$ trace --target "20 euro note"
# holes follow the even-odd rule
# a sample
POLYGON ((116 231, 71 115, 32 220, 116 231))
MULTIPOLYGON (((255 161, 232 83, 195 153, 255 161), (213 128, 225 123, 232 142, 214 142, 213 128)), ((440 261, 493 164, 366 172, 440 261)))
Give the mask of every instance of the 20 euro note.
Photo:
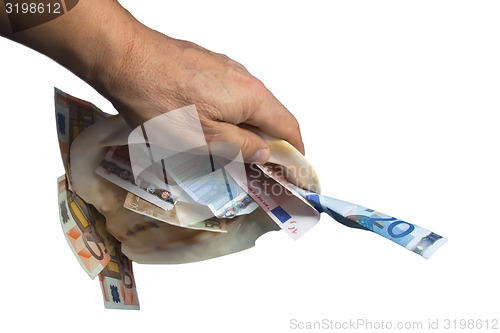
MULTIPOLYGON (((180 226, 191 229, 227 233, 226 222, 223 220, 219 220, 212 218, 207 219, 188 225, 181 224, 177 215, 177 210, 175 207, 168 211, 156 206, 140 197, 130 192, 127 195, 123 206, 128 209, 136 213, 150 217, 173 225, 180 226)), ((186 204, 182 202, 177 202, 175 206, 186 204)))
POLYGON ((104 224, 104 218, 92 206, 88 205, 74 193, 68 190, 66 178, 64 175, 58 178, 58 188, 59 208, 61 225, 66 239, 72 251, 82 267, 89 275, 93 279, 102 271, 110 261, 110 256, 104 244, 100 234, 96 231, 96 224, 100 222, 104 224))
POLYGON ((297 192, 303 196, 320 212, 325 212, 339 222, 351 227, 356 227, 369 230, 386 238, 420 255, 425 258, 429 258, 435 251, 447 241, 447 239, 431 231, 414 224, 404 221, 368 208, 347 202, 307 191, 294 186, 297 192))

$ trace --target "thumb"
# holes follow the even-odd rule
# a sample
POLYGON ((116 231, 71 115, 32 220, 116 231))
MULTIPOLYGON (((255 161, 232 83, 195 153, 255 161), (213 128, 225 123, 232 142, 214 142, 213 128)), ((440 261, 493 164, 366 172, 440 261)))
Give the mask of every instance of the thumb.
POLYGON ((236 144, 241 150, 244 161, 248 163, 266 163, 270 157, 270 150, 265 140, 257 134, 249 130, 245 129, 233 124, 222 122, 216 122, 210 129, 209 133, 206 134, 208 143, 213 142, 226 142, 236 144))

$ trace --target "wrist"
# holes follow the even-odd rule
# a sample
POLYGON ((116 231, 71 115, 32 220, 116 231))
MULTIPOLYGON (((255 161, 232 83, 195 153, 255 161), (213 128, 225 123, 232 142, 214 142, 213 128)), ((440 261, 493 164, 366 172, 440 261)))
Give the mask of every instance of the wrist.
MULTIPOLYGON (((121 63, 127 56, 129 45, 133 43, 138 30, 142 25, 115 0, 81 0, 75 8, 60 17, 35 27, 15 33, 5 33, 2 27, 2 35, 31 48, 47 56, 60 64, 88 83, 99 91, 108 86, 121 67, 121 63)), ((6 21, 3 17, 2 22, 6 21)))
POLYGON ((133 113, 145 106, 141 103, 152 98, 157 99, 164 97, 176 82, 173 82, 175 62, 172 56, 180 52, 175 40, 143 25, 132 17, 133 21, 128 23, 125 29, 118 27, 112 29, 111 36, 105 39, 108 43, 103 47, 107 50, 101 56, 93 65, 91 70, 83 79, 112 103, 126 118, 129 111, 133 113), (123 31, 117 36, 113 35, 118 31, 123 31), (134 105, 137 101, 141 105, 134 105), (160 75, 162 80, 157 80, 160 75))
POLYGON ((74 55, 74 61, 68 58, 68 63, 61 63, 67 68, 89 84, 106 97, 112 89, 115 81, 119 74, 125 67, 124 63, 130 57, 130 53, 138 39, 139 31, 144 27, 136 19, 115 1, 109 1, 104 5, 96 6, 96 9, 89 9, 86 15, 91 15, 90 21, 87 25, 88 29, 82 31, 83 35, 76 38, 76 42, 71 44, 68 51, 69 56, 74 55))

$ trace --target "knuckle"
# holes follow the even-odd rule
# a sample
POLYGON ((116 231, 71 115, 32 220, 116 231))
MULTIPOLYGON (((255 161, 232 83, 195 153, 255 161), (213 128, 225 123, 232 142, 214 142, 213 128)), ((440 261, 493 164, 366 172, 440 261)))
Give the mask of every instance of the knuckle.
POLYGON ((240 146, 241 151, 244 157, 245 155, 246 157, 252 155, 254 149, 250 139, 247 137, 243 138, 242 138, 240 146))
POLYGON ((232 59, 228 58, 229 61, 233 66, 246 73, 248 73, 248 72, 245 66, 238 62, 232 59))
POLYGON ((253 76, 249 76, 247 79, 246 83, 248 88, 254 93, 256 93, 260 95, 267 95, 270 93, 269 92, 265 86, 262 81, 253 76))
POLYGON ((217 57, 218 56, 223 59, 227 61, 228 61, 232 60, 225 54, 221 53, 217 53, 217 57))
POLYGON ((205 137, 207 143, 221 141, 222 137, 222 132, 216 127, 218 126, 214 126, 214 122, 205 122, 207 123, 202 122, 202 126, 205 137))

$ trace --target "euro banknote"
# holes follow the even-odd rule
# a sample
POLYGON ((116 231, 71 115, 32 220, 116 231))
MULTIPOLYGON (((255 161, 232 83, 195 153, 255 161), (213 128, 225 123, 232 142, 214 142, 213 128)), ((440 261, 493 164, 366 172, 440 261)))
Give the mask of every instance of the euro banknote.
POLYGON ((139 310, 140 308, 135 281, 132 266, 132 262, 121 250, 121 243, 106 231, 106 224, 101 222, 96 225, 97 231, 104 235, 103 241, 110 255, 110 261, 106 266, 99 274, 99 279, 105 308, 114 309, 139 310))
MULTIPOLYGON (((255 210, 258 206, 232 179, 221 167, 211 173, 204 169, 210 168, 210 162, 206 165, 193 160, 193 155, 189 155, 191 163, 184 163, 179 165, 179 155, 171 157, 144 170, 139 176, 133 175, 128 146, 116 146, 110 148, 103 160, 96 170, 97 174, 132 193, 136 197, 142 198, 141 202, 145 207, 147 202, 151 204, 146 211, 155 211, 157 216, 162 216, 166 222, 183 221, 175 225, 186 226, 193 226, 193 224, 187 224, 186 220, 194 223, 201 222, 195 226, 200 229, 203 221, 216 221, 210 217, 231 218, 238 215, 248 214, 255 210), (187 195, 181 195, 174 198, 167 180, 166 172, 172 177, 187 195), (164 212, 160 212, 155 206, 167 211, 174 209, 174 203, 177 203, 177 216, 164 212), (208 207, 211 212, 207 212, 204 208, 196 209, 195 205, 208 207), (190 205, 190 209, 185 209, 184 205, 190 205), (173 165, 177 167, 173 170, 169 169, 173 165), (160 179, 158 174, 163 175, 164 179, 160 179)), ((137 198, 129 201, 125 207, 130 208, 130 202, 138 202, 137 198)), ((143 215, 147 215, 145 210, 139 210, 143 215)))
POLYGON ((256 209, 259 206, 248 200, 247 194, 236 182, 233 178, 217 160, 212 156, 210 152, 206 154, 197 154, 189 152, 175 154, 163 160, 162 161, 167 175, 186 193, 198 204, 206 205, 211 211, 214 216, 219 217, 230 218, 243 213, 248 213, 256 209), (239 210, 243 203, 249 203, 245 207, 245 212, 239 210))
MULTIPOLYGON (((123 206, 128 209, 136 213, 150 217, 173 225, 180 226, 191 229, 227 233, 226 220, 211 218, 188 225, 181 225, 181 224, 177 215, 177 210, 175 207, 168 211, 161 208, 130 192, 127 195, 123 206)), ((177 202, 176 206, 182 205, 182 202, 177 202)))
POLYGON ((55 88, 55 107, 57 131, 60 150, 66 174, 58 178, 58 192, 60 221, 66 239, 73 253, 82 267, 93 280, 98 275, 106 308, 139 309, 139 304, 132 269, 132 263, 121 251, 119 242, 106 230, 105 219, 93 206, 88 204, 75 194, 71 185, 70 154, 70 146, 79 134, 96 122, 110 116, 99 109, 92 104, 69 95, 55 88))
POLYGON ((58 185, 60 216, 61 225, 66 239, 73 253, 82 267, 92 279, 99 275, 104 302, 106 308, 140 309, 132 269, 132 263, 121 251, 120 243, 106 230, 105 219, 93 206, 88 204, 67 188, 67 183, 65 175, 58 178, 58 185))
MULTIPOLYGON (((254 164, 245 164, 246 179, 239 177, 234 178, 238 183, 268 215, 287 235, 296 240, 302 236, 309 230, 316 225, 319 220, 319 213, 301 196, 294 192, 292 188, 284 186, 258 166, 254 164)), ((229 167, 229 173, 234 171, 229 167)))
POLYGON ((71 249, 81 266, 87 273, 93 279, 104 269, 111 259, 108 251, 104 244, 100 234, 96 231, 96 224, 100 222, 104 223, 104 217, 95 210, 92 206, 88 205, 74 193, 68 190, 66 176, 61 176, 58 180, 58 190, 60 221, 65 237, 71 249))
POLYGON ((393 217, 362 206, 307 191, 294 186, 297 192, 303 196, 320 212, 325 212, 339 222, 351 227, 356 227, 369 230, 390 240, 425 258, 429 258, 435 251, 447 241, 447 239, 431 231, 414 224, 393 217))
POLYGON ((167 210, 173 209, 175 202, 166 182, 161 181, 153 182, 151 180, 157 176, 150 174, 145 178, 143 175, 135 177, 130 163, 128 146, 112 146, 108 151, 104 159, 95 171, 99 175, 118 186, 127 190, 155 205, 167 210))
POLYGON ((60 150, 67 177, 68 187, 72 191, 70 164, 70 146, 77 136, 87 128, 99 120, 109 117, 110 115, 105 113, 89 102, 71 96, 55 88, 54 98, 55 100, 55 112, 58 138, 60 150))

